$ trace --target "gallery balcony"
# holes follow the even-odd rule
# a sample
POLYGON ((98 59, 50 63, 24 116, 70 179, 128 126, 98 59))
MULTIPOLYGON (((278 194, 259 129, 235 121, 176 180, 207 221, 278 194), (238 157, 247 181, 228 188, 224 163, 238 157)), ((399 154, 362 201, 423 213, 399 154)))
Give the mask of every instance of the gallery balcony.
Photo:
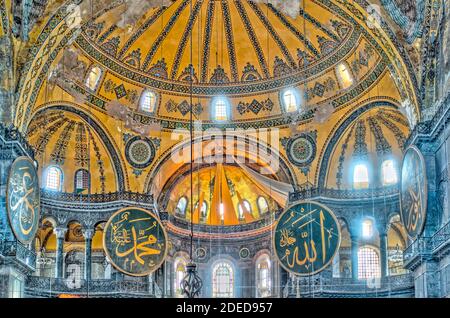
POLYGON ((431 240, 432 244, 433 253, 436 254, 440 254, 445 252, 449 250, 450 248, 450 222, 448 222, 448 223, 438 230, 433 236, 431 240))
POLYGON ((414 282, 412 274, 407 274, 390 276, 379 279, 367 280, 355 280, 351 278, 327 278, 319 276, 309 278, 291 279, 285 287, 283 293, 283 298, 354 298, 393 297, 405 298, 414 297, 414 282))
POLYGON ((25 296, 30 298, 39 297, 47 298, 62 297, 68 297, 66 296, 81 298, 107 298, 111 297, 118 298, 134 298, 138 297, 145 298, 162 298, 162 291, 156 283, 137 281, 94 280, 87 281, 83 279, 75 282, 73 280, 54 278, 31 276, 26 280, 25 296))
POLYGON ((35 271, 36 267, 36 254, 21 243, 16 241, 0 241, 0 258, 3 258, 5 264, 12 264, 21 266, 24 270, 29 271, 35 271))

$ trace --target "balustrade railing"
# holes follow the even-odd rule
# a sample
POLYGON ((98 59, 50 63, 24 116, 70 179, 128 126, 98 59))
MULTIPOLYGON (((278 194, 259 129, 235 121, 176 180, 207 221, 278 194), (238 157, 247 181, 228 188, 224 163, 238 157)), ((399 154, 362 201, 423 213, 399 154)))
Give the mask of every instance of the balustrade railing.
POLYGON ((99 203, 121 201, 127 201, 138 202, 146 204, 153 204, 153 196, 149 194, 136 193, 132 192, 119 192, 99 194, 88 194, 66 193, 44 190, 46 189, 41 189, 41 196, 44 202, 47 200, 52 200, 66 202, 94 203, 99 203))
POLYGON ((301 296, 310 297, 315 294, 332 295, 358 294, 363 297, 365 294, 371 297, 374 293, 387 295, 391 292, 406 291, 406 292, 414 287, 414 282, 412 274, 408 273, 409 274, 398 275, 381 278, 377 278, 365 280, 355 280, 351 278, 327 278, 318 276, 309 278, 304 278, 290 279, 283 291, 283 297, 303 297, 301 296))
POLYGON ((291 202, 293 202, 315 197, 321 197, 352 200, 353 199, 367 199, 379 197, 394 196, 398 194, 398 186, 389 186, 391 187, 376 188, 372 189, 356 190, 349 190, 327 189, 322 189, 316 188, 306 189, 294 192, 290 194, 289 198, 291 202))
POLYGON ((161 291, 156 288, 156 284, 151 284, 150 282, 134 281, 97 280, 91 280, 87 281, 83 279, 79 280, 30 276, 26 282, 26 294, 33 296, 56 296, 64 294, 78 295, 82 297, 95 296, 95 295, 104 296, 119 294, 124 297, 128 295, 131 296, 135 295, 151 297, 161 297, 162 295, 161 291))
POLYGON ((436 232, 433 236, 431 242, 432 240, 432 244, 433 252, 434 252, 441 248, 442 247, 447 244, 450 244, 450 222, 449 222, 436 232))
POLYGON ((21 243, 16 241, 0 241, 0 254, 6 257, 10 257, 14 258, 30 269, 34 271, 36 267, 36 254, 21 243))
POLYGON ((426 237, 423 237, 416 239, 413 243, 408 246, 403 253, 403 257, 404 261, 405 264, 409 262, 413 259, 427 254, 430 254, 432 249, 431 248, 430 239, 426 237))

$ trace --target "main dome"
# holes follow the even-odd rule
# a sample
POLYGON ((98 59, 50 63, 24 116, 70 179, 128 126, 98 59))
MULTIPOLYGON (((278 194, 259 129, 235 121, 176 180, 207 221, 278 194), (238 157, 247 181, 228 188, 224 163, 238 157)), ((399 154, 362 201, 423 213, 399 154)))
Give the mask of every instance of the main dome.
POLYGON ((124 9, 119 6, 100 16, 85 28, 85 33, 88 40, 114 60, 131 68, 153 77, 176 82, 188 82, 192 79, 195 84, 227 84, 265 80, 292 75, 306 67, 311 66, 328 57, 338 49, 351 33, 352 28, 351 23, 344 20, 329 8, 312 1, 308 1, 295 19, 285 15, 271 5, 249 1, 196 1, 180 0, 167 7, 151 8, 135 25, 124 28, 117 27, 117 18, 124 9))

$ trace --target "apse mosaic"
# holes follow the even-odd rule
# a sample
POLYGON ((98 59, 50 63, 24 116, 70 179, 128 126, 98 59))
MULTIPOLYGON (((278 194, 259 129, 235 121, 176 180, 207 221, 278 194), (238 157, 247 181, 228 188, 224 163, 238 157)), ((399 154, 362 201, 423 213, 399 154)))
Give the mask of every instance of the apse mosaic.
POLYGON ((40 214, 40 193, 39 180, 34 162, 27 157, 18 157, 11 166, 8 182, 6 198, 7 202, 7 208, 10 225, 16 238, 23 244, 27 244, 31 243, 35 236, 39 226, 40 214))

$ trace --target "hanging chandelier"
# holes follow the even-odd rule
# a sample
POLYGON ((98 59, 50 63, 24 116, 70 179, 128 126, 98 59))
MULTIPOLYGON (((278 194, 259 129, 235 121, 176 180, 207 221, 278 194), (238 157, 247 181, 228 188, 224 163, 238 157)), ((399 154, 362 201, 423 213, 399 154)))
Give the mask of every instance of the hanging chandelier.
MULTIPOLYGON (((190 180, 190 202, 191 210, 190 231, 191 229, 190 238, 190 261, 186 268, 186 274, 181 283, 181 286, 183 294, 186 298, 194 298, 200 296, 203 285, 202 281, 197 271, 197 265, 193 262, 194 228, 194 217, 193 190, 194 150, 194 131, 193 108, 193 81, 191 79, 190 83, 190 153, 190 180)), ((191 34, 191 42, 190 63, 192 66, 192 58, 193 54, 192 49, 192 43, 193 39, 191 34)), ((193 68, 190 68, 191 78, 193 78, 193 68)), ((190 6, 190 14, 192 14, 192 0, 190 6)))
POLYGON ((181 286, 183 294, 186 298, 194 298, 200 296, 201 291, 203 286, 203 283, 197 272, 197 266, 195 263, 191 262, 186 266, 186 274, 181 283, 181 286))

